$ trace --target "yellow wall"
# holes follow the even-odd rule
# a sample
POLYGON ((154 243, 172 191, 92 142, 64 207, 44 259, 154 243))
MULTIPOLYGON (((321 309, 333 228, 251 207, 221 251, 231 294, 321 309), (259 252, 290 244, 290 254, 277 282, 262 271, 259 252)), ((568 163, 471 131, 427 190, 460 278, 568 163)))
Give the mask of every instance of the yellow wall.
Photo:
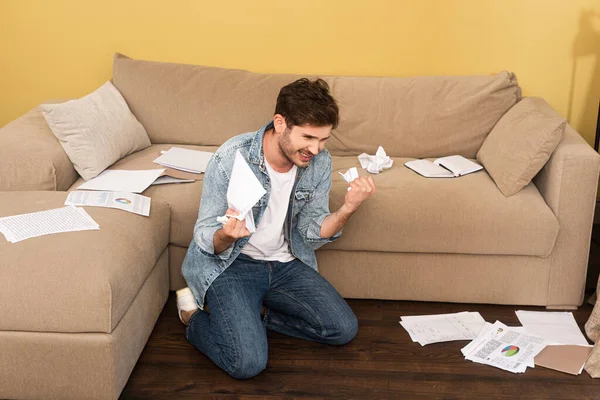
POLYGON ((99 1, 63 0, 0 0, 0 127, 45 99, 83 96, 110 78, 113 52, 121 52, 136 58, 240 68, 258 72, 278 72, 359 75, 382 75, 487 74, 506 69, 516 73, 525 94, 545 97, 592 144, 600 92, 600 0, 410 0, 330 1, 240 0, 218 1, 182 0, 107 0, 99 1))

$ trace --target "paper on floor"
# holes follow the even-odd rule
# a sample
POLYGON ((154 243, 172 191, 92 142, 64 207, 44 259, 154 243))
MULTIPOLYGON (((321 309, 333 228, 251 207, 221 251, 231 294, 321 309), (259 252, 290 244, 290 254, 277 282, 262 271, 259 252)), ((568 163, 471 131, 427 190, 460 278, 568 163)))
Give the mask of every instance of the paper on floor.
POLYGON ((61 208, 0 218, 0 231, 6 238, 9 242, 14 243, 27 239, 55 233, 89 230, 99 230, 99 225, 83 209, 71 206, 61 208))
POLYGON ((529 311, 520 310, 515 312, 519 320, 529 333, 542 337, 552 344, 579 345, 587 345, 589 344, 578 326, 571 312, 529 311))
POLYGON ((478 312, 459 312, 459 313, 401 317, 400 323, 406 330, 414 342, 419 342, 422 346, 434 343, 459 340, 470 340, 476 338, 481 329, 485 325, 485 321, 478 312))
MULTIPOLYGON (((465 356, 471 352, 481 341, 488 337, 493 337, 500 333, 498 332, 491 333, 492 326, 494 325, 486 321, 484 326, 475 339, 461 349, 461 353, 465 356)), ((507 326, 506 329, 516 332, 520 334, 526 334, 527 332, 524 327, 520 326, 516 327, 512 326, 507 326)), ((533 359, 527 361, 527 366, 534 368, 535 364, 533 359)))
POLYGON ((391 160, 389 156, 387 156, 385 151, 382 146, 379 146, 377 151, 375 155, 371 156, 366 153, 363 153, 358 156, 359 161, 363 169, 365 169, 369 172, 375 174, 379 173, 384 169, 391 168, 393 164, 393 160, 391 160))
POLYGON ((75 191, 69 193, 64 205, 88 206, 105 207, 118 209, 145 216, 149 216, 150 211, 151 199, 148 197, 131 193, 123 192, 93 191, 75 191))
POLYGON ((187 172, 199 174, 205 172, 206 167, 210 159, 214 153, 175 147, 171 147, 168 151, 162 152, 161 156, 152 161, 157 164, 187 172))
MULTIPOLYGON (((246 223, 246 227, 252 234, 256 229, 251 209, 256 203, 266 192, 262 185, 246 162, 238 149, 236 153, 233 167, 230 178, 227 194, 228 207, 238 211, 239 215, 234 218, 241 220, 245 219, 246 223)), ((220 216, 216 220, 222 223, 226 223, 228 216, 220 216)))
POLYGON ((461 350, 467 360, 492 366, 514 373, 524 373, 527 367, 534 367, 534 357, 544 349, 548 343, 542 338, 507 326, 498 321, 493 324, 485 327, 473 342, 470 343, 461 350))
POLYGON ((112 191, 118 192, 141 193, 151 185, 166 169, 153 169, 151 170, 106 170, 96 177, 79 186, 76 190, 89 190, 112 191))

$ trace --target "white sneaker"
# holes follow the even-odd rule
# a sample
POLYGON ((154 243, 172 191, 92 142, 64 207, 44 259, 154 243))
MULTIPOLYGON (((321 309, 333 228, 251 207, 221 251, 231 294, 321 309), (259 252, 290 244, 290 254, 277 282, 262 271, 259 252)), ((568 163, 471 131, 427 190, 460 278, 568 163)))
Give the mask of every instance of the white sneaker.
POLYGON ((184 288, 176 291, 178 315, 181 322, 187 325, 183 320, 182 315, 182 311, 194 311, 199 309, 195 299, 189 287, 184 288))

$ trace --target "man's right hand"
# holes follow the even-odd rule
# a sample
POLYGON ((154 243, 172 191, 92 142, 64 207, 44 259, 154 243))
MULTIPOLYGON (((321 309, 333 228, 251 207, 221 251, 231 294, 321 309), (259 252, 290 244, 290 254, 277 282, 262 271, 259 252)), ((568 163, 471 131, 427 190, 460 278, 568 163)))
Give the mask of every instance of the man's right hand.
MULTIPOLYGON (((227 222, 223 226, 222 230, 225 237, 229 239, 234 241, 241 238, 251 235, 249 231, 246 227, 245 219, 240 221, 236 218, 229 217, 227 222)), ((232 209, 227 209, 226 215, 231 216, 236 216, 240 214, 232 209)))
MULTIPOLYGON (((215 254, 221 253, 237 240, 241 238, 249 236, 250 234, 249 230, 247 229, 245 220, 238 220, 237 218, 229 217, 228 220, 221 229, 217 230, 213 239, 214 250, 215 254)), ((232 209, 227 209, 226 215, 235 216, 239 215, 239 213, 232 209)))

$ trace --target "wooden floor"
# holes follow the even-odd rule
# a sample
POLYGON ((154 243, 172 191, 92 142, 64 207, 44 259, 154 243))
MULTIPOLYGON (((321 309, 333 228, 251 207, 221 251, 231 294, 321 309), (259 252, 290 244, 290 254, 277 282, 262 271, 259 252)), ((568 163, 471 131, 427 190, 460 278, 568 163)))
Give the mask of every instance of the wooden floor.
MULTIPOLYGON (((350 344, 342 347, 334 347, 286 337, 269 331, 269 362, 266 370, 254 379, 242 381, 231 378, 195 349, 184 338, 182 325, 177 318, 174 294, 172 294, 122 394, 121 399, 144 399, 267 398, 301 398, 305 399, 328 398, 383 399, 456 399, 600 399, 600 379, 593 380, 584 372, 577 377, 542 368, 528 369, 525 374, 515 374, 464 360, 459 350, 468 342, 453 342, 429 345, 424 347, 412 342, 398 322, 401 315, 415 315, 478 310, 487 321, 499 320, 507 325, 519 325, 514 311, 518 309, 543 310, 544 308, 364 300, 348 300, 358 318, 360 326, 357 336, 350 344)), ((582 328, 591 311, 591 306, 585 304, 574 315, 582 328)))

